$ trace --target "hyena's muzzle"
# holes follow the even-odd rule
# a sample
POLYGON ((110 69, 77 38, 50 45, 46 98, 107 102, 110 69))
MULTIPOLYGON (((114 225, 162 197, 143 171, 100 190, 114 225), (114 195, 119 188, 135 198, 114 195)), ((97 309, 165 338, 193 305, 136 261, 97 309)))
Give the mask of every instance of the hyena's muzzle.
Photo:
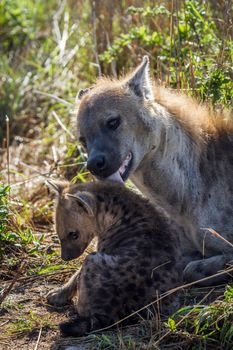
POLYGON ((102 137, 88 144, 88 150, 87 169, 94 175, 98 178, 103 179, 110 179, 121 182, 125 181, 128 178, 130 169, 132 164, 132 153, 130 152, 123 156, 119 154, 119 144, 114 139, 110 140, 106 136, 102 135, 102 137))

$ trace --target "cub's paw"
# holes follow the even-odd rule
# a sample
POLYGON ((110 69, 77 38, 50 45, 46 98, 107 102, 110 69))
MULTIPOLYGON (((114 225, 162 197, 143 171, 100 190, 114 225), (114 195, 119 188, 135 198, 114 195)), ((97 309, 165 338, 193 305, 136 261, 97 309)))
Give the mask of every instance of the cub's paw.
POLYGON ((70 301, 64 290, 62 288, 58 288, 49 292, 46 296, 47 301, 50 305, 57 306, 62 306, 66 304, 70 301))
POLYGON ((59 325, 62 336, 66 337, 69 336, 74 336, 78 337, 83 336, 90 332, 91 330, 91 319, 86 317, 81 317, 79 316, 66 322, 62 323, 59 325))

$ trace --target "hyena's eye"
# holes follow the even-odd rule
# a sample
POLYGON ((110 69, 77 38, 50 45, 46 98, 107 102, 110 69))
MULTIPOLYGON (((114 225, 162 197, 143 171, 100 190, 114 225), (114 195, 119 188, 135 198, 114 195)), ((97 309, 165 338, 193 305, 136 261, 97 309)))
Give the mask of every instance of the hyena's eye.
POLYGON ((119 116, 118 117, 112 118, 107 121, 107 125, 108 129, 115 130, 118 128, 121 122, 121 120, 119 116))
POLYGON ((73 240, 74 240, 78 239, 79 235, 79 232, 77 231, 71 231, 73 232, 69 232, 69 238, 73 240))

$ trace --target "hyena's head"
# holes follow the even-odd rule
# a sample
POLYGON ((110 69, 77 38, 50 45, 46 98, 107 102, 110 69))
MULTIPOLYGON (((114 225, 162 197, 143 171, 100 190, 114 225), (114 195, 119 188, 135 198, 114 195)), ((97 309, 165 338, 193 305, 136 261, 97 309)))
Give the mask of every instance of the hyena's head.
POLYGON ((48 185, 55 194, 56 203, 55 214, 55 228, 61 244, 61 256, 63 260, 71 260, 80 256, 89 244, 95 235, 97 230, 96 226, 95 213, 96 204, 95 197, 84 185, 71 185, 67 182, 54 182, 47 181, 48 185))
POLYGON ((142 62, 130 76, 121 80, 100 79, 94 87, 90 89, 83 90, 79 93, 78 120, 78 126, 79 140, 86 149, 88 154, 87 167, 91 172, 99 178, 106 179, 113 179, 121 182, 126 180, 137 168, 143 158, 149 150, 148 121, 146 121, 145 114, 148 114, 152 108, 153 98, 153 91, 150 82, 148 69, 149 61, 146 55, 142 62))

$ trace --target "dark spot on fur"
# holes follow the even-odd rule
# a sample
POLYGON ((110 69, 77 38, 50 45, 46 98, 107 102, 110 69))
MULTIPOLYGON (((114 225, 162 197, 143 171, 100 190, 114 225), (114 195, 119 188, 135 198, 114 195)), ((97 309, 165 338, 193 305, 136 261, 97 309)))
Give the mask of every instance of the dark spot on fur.
POLYGON ((129 253, 128 251, 128 256, 131 257, 135 257, 135 251, 130 251, 129 253))
POLYGON ((153 281, 152 278, 146 278, 145 282, 148 287, 151 287, 153 285, 153 281))
POLYGON ((175 286, 175 285, 177 282, 177 278, 175 277, 171 277, 171 281, 174 286, 175 286))
MULTIPOLYGON (((102 264, 105 266, 107 266, 106 260, 104 259, 102 259, 102 264)), ((102 251, 103 252, 104 252, 103 248, 102 251)))
POLYGON ((115 217, 117 213, 113 208, 110 212, 110 214, 114 217, 115 217))
POLYGON ((104 202, 104 198, 102 196, 98 195, 97 196, 97 200, 100 202, 104 202))
POLYGON ((109 297, 109 293, 105 290, 107 289, 102 288, 98 288, 96 292, 96 295, 100 298, 102 299, 103 297, 104 299, 109 297))
POLYGON ((231 217, 227 216, 228 215, 223 215, 221 218, 222 223, 224 224, 228 223, 229 220, 230 222, 231 217))
POLYGON ((178 200, 177 194, 173 194, 169 199, 169 202, 171 206, 177 205, 175 204, 179 201, 178 200))
POLYGON ((148 272, 144 269, 139 269, 138 271, 139 275, 144 276, 145 277, 147 273, 148 272))
POLYGON ((102 273, 103 275, 106 279, 110 279, 111 278, 111 274, 108 270, 104 269, 102 273))
POLYGON ((141 266, 144 267, 148 267, 149 266, 149 262, 146 260, 145 260, 141 262, 141 266))
POLYGON ((184 169, 185 168, 184 163, 184 159, 179 157, 177 157, 177 162, 178 166, 180 169, 184 169))
POLYGON ((104 308, 102 309, 106 312, 104 313, 110 314, 112 310, 112 307, 110 305, 106 305, 102 307, 104 308))
POLYGON ((110 301, 111 305, 113 305, 113 306, 117 304, 118 303, 118 299, 115 297, 113 297, 110 301))
POLYGON ((126 275, 126 272, 124 271, 119 271, 119 273, 122 277, 126 275))
POLYGON ((225 214, 230 217, 232 217, 233 213, 233 209, 229 207, 230 208, 226 208, 225 210, 225 214))
POLYGON ((117 196, 113 196, 113 198, 112 199, 114 204, 117 204, 118 202, 118 197, 117 196))
POLYGON ((161 276, 160 275, 159 273, 155 272, 153 272, 152 275, 153 279, 159 281, 161 276))
POLYGON ((126 286, 125 291, 130 292, 134 290, 135 290, 136 286, 134 283, 130 283, 126 286))
POLYGON ((103 299, 96 297, 96 299, 95 297, 93 301, 96 306, 98 305, 98 306, 103 304, 103 299))
POLYGON ((120 258, 119 261, 120 264, 123 265, 127 264, 129 261, 130 260, 129 257, 122 257, 124 258, 120 258))
POLYGON ((145 297, 145 289, 143 288, 139 288, 138 287, 137 292, 140 297, 145 297))
POLYGON ((130 218, 124 217, 123 217, 121 221, 122 223, 123 224, 128 226, 130 224, 131 220, 130 218))

